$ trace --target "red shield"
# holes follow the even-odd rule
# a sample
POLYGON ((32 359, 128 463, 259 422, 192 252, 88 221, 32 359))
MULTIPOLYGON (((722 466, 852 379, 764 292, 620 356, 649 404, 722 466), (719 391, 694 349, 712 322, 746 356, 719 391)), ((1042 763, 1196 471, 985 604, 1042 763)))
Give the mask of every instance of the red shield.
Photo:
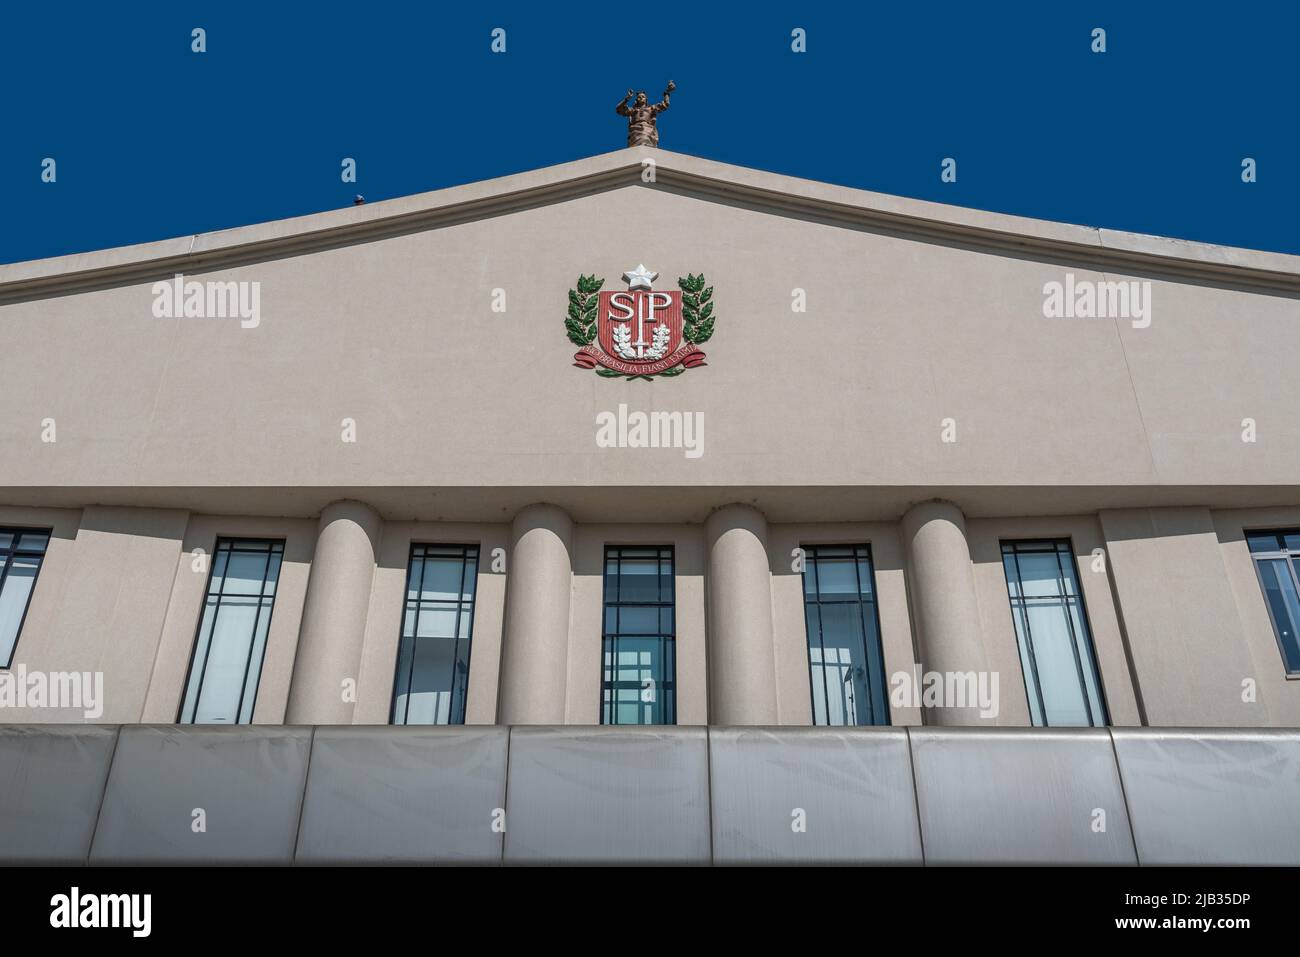
POLYGON ((599 292, 598 341, 605 353, 619 363, 638 369, 653 368, 677 352, 682 344, 683 317, 681 291, 638 290, 599 292))

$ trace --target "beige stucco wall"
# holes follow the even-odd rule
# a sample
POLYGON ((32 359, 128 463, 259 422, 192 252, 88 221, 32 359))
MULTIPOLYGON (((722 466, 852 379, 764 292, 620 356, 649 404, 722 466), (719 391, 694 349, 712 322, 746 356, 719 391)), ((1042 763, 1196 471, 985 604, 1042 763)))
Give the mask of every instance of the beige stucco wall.
POLYGON ((1218 285, 1097 271, 1061 256, 1049 261, 749 209, 640 183, 630 172, 626 186, 493 217, 205 272, 191 278, 261 282, 261 324, 244 330, 237 319, 154 319, 150 280, 0 306, 0 352, 24 358, 13 364, 0 429, 0 486, 792 486, 1295 485, 1300 463, 1300 404, 1276 401, 1300 348, 1295 299, 1218 285), (714 288, 718 320, 707 367, 654 383, 606 380, 576 368, 562 324, 567 292, 580 272, 604 276, 610 289, 638 261, 661 272, 661 286, 702 270, 714 288), (598 449, 594 417, 619 405, 703 412, 706 454, 689 460, 678 450, 598 449), (1043 318, 1043 286, 1068 272, 1083 280, 1151 280, 1154 318, 1144 330, 1124 320, 1043 318), (1242 418, 1258 419, 1259 441, 1241 442, 1242 418), (41 421, 57 421, 58 442, 41 444, 41 421), (357 442, 340 441, 342 419, 356 420, 357 442), (956 420, 957 442, 941 442, 941 421, 956 420), (794 289, 807 293, 807 313, 790 310, 794 289), (507 312, 492 312, 493 290, 506 290, 507 312))
MULTIPOLYGON (((159 646, 188 515, 181 511, 90 506, 79 512, 0 508, 0 523, 54 529, 14 656, 13 667, 46 672, 101 672, 103 676, 103 722, 139 722, 142 718, 153 662, 159 646)), ((5 716, 14 721, 85 721, 81 710, 26 708, 5 716)))
POLYGON ((1153 725, 1249 726, 1267 723, 1267 704, 1248 704, 1242 700, 1242 682, 1253 677, 1255 669, 1210 512, 1202 507, 1103 511, 1100 516, 1119 605, 1128 637, 1141 699, 1148 722, 1153 725))

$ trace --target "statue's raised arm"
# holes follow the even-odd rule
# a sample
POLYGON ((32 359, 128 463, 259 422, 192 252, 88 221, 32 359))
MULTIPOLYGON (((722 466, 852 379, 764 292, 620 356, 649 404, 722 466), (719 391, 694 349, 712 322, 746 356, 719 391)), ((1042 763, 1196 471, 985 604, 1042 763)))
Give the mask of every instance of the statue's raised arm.
POLYGON ((660 103, 654 105, 652 110, 657 114, 667 110, 670 105, 670 95, 675 88, 675 84, 671 79, 662 95, 662 99, 660 103))

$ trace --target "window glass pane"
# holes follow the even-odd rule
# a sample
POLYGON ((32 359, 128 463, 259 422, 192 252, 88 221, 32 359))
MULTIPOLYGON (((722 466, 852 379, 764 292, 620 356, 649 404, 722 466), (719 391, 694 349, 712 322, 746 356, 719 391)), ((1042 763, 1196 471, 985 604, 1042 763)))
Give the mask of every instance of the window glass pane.
POLYGON ((1283 558, 1259 560, 1259 570, 1266 601, 1270 610, 1275 633, 1288 673, 1300 672, 1300 641, 1296 635, 1300 625, 1300 606, 1290 568, 1291 562, 1283 558))
MULTIPOLYGON (((1095 664, 1085 656, 1079 661, 1083 672, 1085 694, 1087 699, 1091 715, 1100 715, 1104 713, 1102 702, 1102 696, 1095 664)), ((1068 609, 1075 635, 1087 634, 1087 625, 1083 618, 1079 602, 1072 602, 1068 609)))
POLYGON ((1061 576, 1061 587, 1065 596, 1078 597, 1078 586, 1074 576, 1074 564, 1072 554, 1063 546, 1057 549, 1058 567, 1058 572, 1061 576))
POLYGON ((616 560, 606 560, 605 567, 604 592, 604 601, 607 605, 617 602, 619 581, 618 574, 618 564, 616 560))
POLYGON ((871 706, 866 679, 863 635, 861 625, 861 612, 857 603, 824 604, 821 608, 823 677, 826 685, 829 725, 850 726, 864 723, 862 709, 869 713, 871 706))
POLYGON ((888 704, 873 592, 873 573, 868 546, 853 546, 808 546, 805 550, 805 583, 814 579, 819 587, 815 591, 805 587, 805 614, 809 655, 811 707, 814 724, 831 726, 888 724, 888 704))
POLYGON ((873 577, 871 567, 869 561, 859 559, 857 563, 859 590, 860 595, 866 599, 873 599, 873 577))
POLYGON ((400 640, 397 666, 393 710, 391 717, 394 724, 407 724, 408 712, 408 692, 410 684, 410 673, 413 662, 414 642, 410 637, 404 637, 400 640))
POLYGON ((413 556, 408 569, 408 576, 407 597, 408 601, 415 601, 419 599, 423 577, 424 561, 422 557, 413 556))
POLYGON ((1036 727, 1045 725, 1037 676, 1034 666, 1033 657, 1029 649, 1028 639, 1029 631, 1023 603, 1012 603, 1012 614, 1022 666, 1031 716, 1031 723, 1036 727))
POLYGON ((1022 593, 1026 598, 1045 597, 1054 597, 1061 594, 1058 560, 1055 552, 1022 552, 1017 555, 1020 582, 1022 593))
POLYGON ((6 528, 0 530, 0 668, 11 667, 25 616, 33 593, 49 535, 48 531, 6 528))
POLYGON ((659 587, 659 570, 658 561, 630 560, 624 558, 620 565, 621 577, 619 585, 619 602, 652 602, 660 600, 659 587))
POLYGON ((408 568, 408 599, 405 605, 390 718, 393 724, 464 724, 472 640, 473 602, 476 585, 478 546, 446 545, 413 545, 408 568))
POLYGON ((417 641, 409 691, 409 707, 405 723, 430 725, 451 723, 455 651, 455 641, 446 639, 417 641))
POLYGON ((194 723, 194 711, 198 698, 198 690, 201 684, 203 671, 203 663, 206 658, 216 612, 218 599, 214 597, 207 597, 205 601, 204 608, 201 618, 190 671, 187 678, 184 705, 179 719, 180 723, 194 723))
POLYGON ((225 572, 230 553, 228 545, 219 544, 213 558, 212 572, 208 590, 208 594, 220 594, 223 588, 225 572))
POLYGON ((8 667, 17 641, 20 627, 36 580, 40 559, 26 556, 16 555, 8 560, 8 569, 4 579, 3 590, 0 594, 0 667, 8 667))
POLYGON ((260 599, 244 596, 224 596, 218 610, 205 664, 194 722, 202 724, 237 723, 239 699, 243 689, 250 644, 252 640, 260 599))
POLYGON ((614 724, 671 724, 675 722, 674 661, 672 652, 674 628, 672 548, 606 547, 604 624, 606 636, 602 643, 602 722, 614 724))
POLYGON ((606 651, 606 670, 611 673, 610 690, 613 694, 615 724, 652 724, 663 723, 664 703, 662 699, 665 683, 665 659, 661 640, 656 638, 619 638, 617 648, 606 651))
POLYGON ((1068 540, 1002 543, 1012 620, 1014 624, 1032 722, 1036 726, 1105 726, 1107 719, 1095 662, 1095 655, 1079 588, 1074 556, 1068 540))
POLYGON ((25 531, 19 536, 14 549, 31 552, 44 553, 48 545, 49 533, 45 532, 39 532, 25 531))
POLYGON ((810 668, 810 677, 813 717, 814 725, 828 725, 827 715, 828 710, 820 633, 820 606, 810 602, 805 605, 805 612, 810 668))
POLYGON ((659 613, 659 627, 658 634, 664 636, 670 636, 675 634, 675 609, 669 605, 660 606, 659 613))
POLYGON ((424 563, 423 583, 421 599, 427 601, 431 600, 446 601, 468 600, 468 596, 461 596, 461 582, 465 563, 463 559, 427 558, 424 563))
POLYGON ((655 606, 625 606, 619 610, 619 624, 618 631, 620 635, 655 635, 659 633, 659 608, 655 606))
POLYGON ((441 604, 436 605, 428 604, 422 604, 419 613, 416 637, 423 638, 453 638, 456 634, 456 621, 458 606, 441 604))
POLYGON ((818 569, 819 590, 821 598, 854 596, 858 594, 856 570, 854 561, 832 559, 828 560, 818 559, 817 563, 818 569))
POLYGON ((283 556, 281 552, 273 552, 268 561, 268 568, 267 575, 263 591, 263 596, 274 596, 278 581, 278 577, 283 556))
POLYGON ((1014 552, 1008 549, 1004 549, 1003 558, 1004 570, 1008 586, 1009 595, 1013 600, 1021 596, 1019 573, 1014 552))
POLYGON ((262 590, 262 582, 267 569, 268 554, 263 551, 251 551, 233 550, 230 554, 226 569, 223 594, 252 595, 260 595, 262 590))
POLYGON ((246 724, 252 721, 273 611, 273 597, 283 554, 283 543, 252 540, 219 540, 215 550, 203 613, 200 620, 179 720, 184 723, 217 724, 246 724))
POLYGON ((1045 707, 1048 726, 1087 726, 1091 724, 1085 699, 1083 686, 1076 666, 1074 648, 1069 624, 1061 606, 1055 603, 1048 605, 1028 605, 1026 611, 1038 678, 1045 707))
POLYGON ((1278 535, 1274 533, 1248 533, 1247 538, 1249 546, 1251 552, 1274 552, 1279 550, 1280 546, 1278 539, 1278 535))
POLYGON ((255 701, 257 684, 260 676, 261 664, 264 658, 265 648, 270 623, 269 604, 268 599, 263 599, 261 613, 258 619, 243 689, 238 721, 245 724, 251 723, 255 701))
POLYGON ((1291 551, 1300 551, 1300 533, 1288 533, 1284 535, 1285 547, 1291 551))

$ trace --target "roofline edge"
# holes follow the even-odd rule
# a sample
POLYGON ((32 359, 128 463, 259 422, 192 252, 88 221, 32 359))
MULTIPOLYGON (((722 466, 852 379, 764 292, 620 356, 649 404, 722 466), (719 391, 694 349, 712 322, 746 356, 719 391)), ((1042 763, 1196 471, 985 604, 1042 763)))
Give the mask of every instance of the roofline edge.
POLYGON ((135 245, 0 265, 0 305, 171 275, 303 254, 362 241, 377 240, 560 201, 624 185, 651 188, 667 186, 707 198, 741 202, 774 213, 812 217, 849 228, 877 230, 922 241, 955 243, 997 253, 1070 259, 1102 271, 1148 271, 1200 282, 1233 284, 1259 291, 1294 295, 1300 293, 1300 256, 1040 220, 883 194, 786 176, 638 146, 536 170, 368 204, 135 245), (655 182, 643 183, 642 170, 644 159, 656 160, 655 182))

